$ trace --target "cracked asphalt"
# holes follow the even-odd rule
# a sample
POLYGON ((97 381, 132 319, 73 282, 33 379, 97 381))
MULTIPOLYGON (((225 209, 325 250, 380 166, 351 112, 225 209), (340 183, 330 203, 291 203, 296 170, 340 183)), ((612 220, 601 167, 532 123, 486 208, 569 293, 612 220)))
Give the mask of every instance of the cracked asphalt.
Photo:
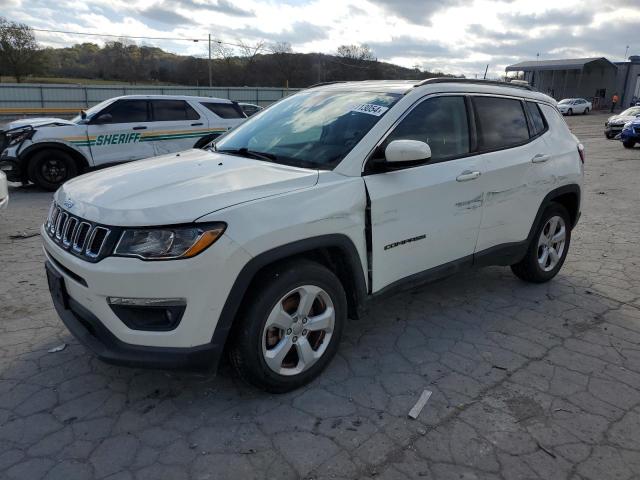
POLYGON ((55 314, 46 285, 38 228, 45 216, 52 195, 32 188, 12 188, 9 209, 0 215, 0 479, 237 479, 359 478, 627 480, 640 477, 640 148, 625 150, 619 142, 605 140, 602 131, 605 114, 567 118, 587 149, 584 213, 574 235, 566 263, 557 278, 545 285, 525 284, 514 277, 508 268, 488 268, 464 274, 377 302, 363 320, 349 322, 338 355, 324 374, 308 387, 285 395, 269 395, 246 386, 225 365, 216 378, 114 367, 99 362, 67 332, 55 314), (406 416, 425 388, 434 392, 416 421, 406 416), (53 354, 47 351, 64 343, 66 348, 53 354))

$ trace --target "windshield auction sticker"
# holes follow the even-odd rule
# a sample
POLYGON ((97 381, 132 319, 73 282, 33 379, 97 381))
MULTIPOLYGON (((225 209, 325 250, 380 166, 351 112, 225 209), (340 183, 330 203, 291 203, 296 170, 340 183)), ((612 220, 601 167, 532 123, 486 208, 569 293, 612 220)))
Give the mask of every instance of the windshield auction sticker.
POLYGON ((380 116, 385 113, 388 109, 388 107, 381 106, 373 104, 361 104, 353 107, 350 111, 368 114, 376 116, 380 116))

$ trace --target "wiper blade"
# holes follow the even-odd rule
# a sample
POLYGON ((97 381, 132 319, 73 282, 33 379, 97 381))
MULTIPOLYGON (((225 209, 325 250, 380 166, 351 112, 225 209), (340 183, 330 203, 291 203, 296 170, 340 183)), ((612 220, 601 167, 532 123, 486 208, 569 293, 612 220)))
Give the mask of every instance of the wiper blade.
POLYGON ((267 161, 276 161, 277 159, 276 155, 271 154, 271 153, 254 151, 243 147, 239 149, 215 150, 218 153, 224 153, 236 155, 267 161))

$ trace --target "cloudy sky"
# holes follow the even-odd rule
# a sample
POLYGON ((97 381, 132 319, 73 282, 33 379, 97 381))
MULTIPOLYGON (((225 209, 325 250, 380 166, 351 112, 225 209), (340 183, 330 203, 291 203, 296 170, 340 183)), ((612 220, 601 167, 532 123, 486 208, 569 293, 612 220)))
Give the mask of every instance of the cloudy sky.
MULTIPOLYGON (((248 0, 0 0, 0 14, 36 28, 109 34, 160 37, 205 38, 210 32, 214 38, 229 42, 258 43, 290 42, 295 52, 317 52, 334 53, 340 44, 367 43, 379 59, 410 67, 417 65, 426 69, 471 76, 483 73, 487 63, 491 77, 500 75, 508 64, 535 59, 538 52, 541 59, 605 56, 614 61, 623 60, 627 44, 630 54, 640 54, 640 0, 499 0, 288 0, 284 1, 248 0)), ((206 42, 158 40, 136 40, 136 42, 159 46, 172 52, 206 56, 206 42)), ((36 32, 38 40, 43 44, 58 47, 89 40, 99 43, 110 39, 36 32)))

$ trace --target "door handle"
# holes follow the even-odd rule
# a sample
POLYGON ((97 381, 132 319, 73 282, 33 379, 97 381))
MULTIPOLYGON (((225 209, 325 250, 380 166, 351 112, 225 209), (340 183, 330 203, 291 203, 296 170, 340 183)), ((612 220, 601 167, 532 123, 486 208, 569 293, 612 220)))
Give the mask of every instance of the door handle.
POLYGON ((147 129, 147 126, 137 126, 132 128, 134 129, 132 130, 142 130, 147 129))
POLYGON ((549 160, 550 159, 550 155, 544 154, 537 154, 531 159, 532 163, 543 163, 549 160))
POLYGON ((457 182, 463 182, 473 180, 479 178, 481 174, 481 172, 477 171, 472 171, 466 170, 456 177, 457 182))
POLYGON ((198 122, 196 123, 192 123, 191 126, 202 126, 203 124, 202 122, 198 122))

